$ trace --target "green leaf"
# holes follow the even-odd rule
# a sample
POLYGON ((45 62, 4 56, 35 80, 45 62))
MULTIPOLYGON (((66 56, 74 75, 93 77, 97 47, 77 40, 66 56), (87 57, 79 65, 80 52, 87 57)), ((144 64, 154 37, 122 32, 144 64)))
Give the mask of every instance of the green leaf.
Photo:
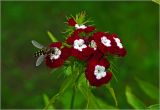
POLYGON ((144 103, 139 99, 131 92, 131 89, 128 85, 126 88, 126 93, 127 101, 133 108, 138 109, 144 109, 145 107, 144 103))
POLYGON ((58 68, 55 68, 50 71, 50 74, 60 73, 64 71, 64 68, 62 67, 58 68))
POLYGON ((113 106, 108 104, 99 98, 96 98, 96 100, 99 105, 101 109, 115 109, 117 108, 113 106))
POLYGON ((54 35, 53 37, 53 34, 49 31, 47 31, 47 33, 52 42, 58 42, 58 41, 54 35))
POLYGON ((139 86, 144 92, 145 93, 149 96, 150 96, 150 98, 157 100, 159 100, 159 96, 158 98, 159 93, 158 92, 158 88, 151 84, 147 82, 140 80, 136 78, 136 82, 137 81, 139 86))
POLYGON ((72 72, 71 67, 72 66, 67 66, 65 70, 65 74, 68 76, 69 74, 70 76, 72 72))
POLYGON ((116 72, 118 74, 117 68, 113 62, 111 60, 110 64, 111 64, 109 69, 107 69, 111 72, 112 72, 114 79, 115 77, 116 82, 118 82, 118 80, 115 74, 116 72))
POLYGON ((86 85, 86 81, 85 83, 83 82, 79 84, 78 87, 78 88, 82 94, 83 94, 87 101, 86 105, 86 109, 107 109, 105 108, 110 109, 117 108, 113 106, 108 104, 100 99, 100 98, 94 96, 93 92, 92 94, 91 88, 89 88, 87 84, 86 85))
POLYGON ((72 75, 67 76, 67 77, 63 83, 60 89, 60 92, 64 92, 68 87, 74 84, 75 79, 75 75, 72 74, 72 75))
POLYGON ((153 104, 155 105, 151 105, 148 107, 146 107, 152 110, 155 109, 159 110, 157 109, 160 109, 160 104, 153 104))
POLYGON ((154 2, 158 4, 159 5, 160 5, 160 1, 158 0, 151 0, 154 2))
POLYGON ((85 19, 86 17, 86 13, 85 12, 81 12, 81 13, 76 14, 75 19, 78 24, 84 24, 85 21, 86 23, 85 19))
MULTIPOLYGON (((49 103, 49 99, 47 95, 45 94, 43 94, 43 97, 45 105, 46 107, 49 103)), ((47 108, 50 109, 54 109, 53 105, 51 105, 47 108)))
POLYGON ((108 86, 106 86, 109 91, 111 94, 115 102, 115 105, 117 108, 118 104, 117 99, 113 88, 109 85, 111 84, 108 84, 108 86))
POLYGON ((75 77, 73 73, 72 75, 68 76, 63 83, 59 91, 59 93, 58 93, 51 98, 48 105, 44 108, 47 109, 48 109, 51 104, 56 103, 54 102, 60 98, 60 96, 62 96, 67 89, 74 83, 75 79, 74 77, 75 77))
POLYGON ((87 109, 98 109, 99 107, 96 100, 95 96, 93 95, 91 91, 87 86, 83 85, 79 85, 78 87, 81 93, 83 94, 87 101, 86 108, 87 109))

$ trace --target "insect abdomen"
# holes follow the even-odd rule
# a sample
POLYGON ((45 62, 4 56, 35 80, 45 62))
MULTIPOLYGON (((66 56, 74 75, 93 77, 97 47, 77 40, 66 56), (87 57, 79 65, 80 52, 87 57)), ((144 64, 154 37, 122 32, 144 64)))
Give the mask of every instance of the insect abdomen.
POLYGON ((44 55, 46 53, 42 50, 40 50, 34 53, 34 57, 39 57, 40 55, 44 55))

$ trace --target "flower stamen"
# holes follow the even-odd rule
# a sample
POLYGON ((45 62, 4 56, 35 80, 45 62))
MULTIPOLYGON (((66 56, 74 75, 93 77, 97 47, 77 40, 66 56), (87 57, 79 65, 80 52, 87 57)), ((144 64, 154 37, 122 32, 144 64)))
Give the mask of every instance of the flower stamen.
POLYGON ((93 40, 91 40, 91 42, 89 46, 93 48, 95 51, 97 48, 97 46, 95 41, 93 40))

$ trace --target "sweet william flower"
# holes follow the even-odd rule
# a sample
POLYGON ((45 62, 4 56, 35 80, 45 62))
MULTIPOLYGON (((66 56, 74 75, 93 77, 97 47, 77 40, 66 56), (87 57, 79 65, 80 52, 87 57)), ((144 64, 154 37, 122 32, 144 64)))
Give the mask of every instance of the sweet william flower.
POLYGON ((95 52, 98 48, 97 45, 97 44, 91 35, 90 37, 86 38, 87 43, 89 46, 90 47, 94 49, 95 52))
POLYGON ((115 34, 111 34, 103 32, 96 32, 98 33, 94 33, 93 38, 97 45, 100 51, 104 53, 105 54, 110 54, 117 55, 122 57, 126 55, 126 51, 122 44, 122 43, 119 37, 115 34))
POLYGON ((93 39, 96 43, 98 48, 101 52, 105 54, 108 53, 112 53, 113 49, 112 47, 114 47, 111 45, 114 45, 113 42, 110 41, 112 40, 110 34, 108 33, 100 32, 96 32, 95 34, 94 32, 93 39))
POLYGON ((92 58, 88 61, 87 66, 85 73, 85 75, 90 84, 90 85, 94 86, 99 87, 103 85, 108 83, 111 79, 112 77, 112 73, 109 71, 106 70, 108 69, 110 64, 106 59, 102 58, 98 57, 100 58, 95 59, 97 58, 92 58))
POLYGON ((111 37, 113 40, 114 45, 113 46, 113 50, 112 54, 119 55, 117 56, 123 57, 127 54, 126 50, 122 44, 122 42, 120 38, 115 34, 112 34, 111 37))
POLYGON ((54 49, 53 50, 50 54, 47 55, 45 59, 47 59, 45 61, 47 66, 51 68, 55 68, 59 67, 63 65, 65 60, 67 60, 67 59, 70 55, 70 48, 65 47, 64 46, 61 50, 62 44, 61 42, 54 42, 50 44, 50 48, 54 49))
POLYGON ((75 20, 72 18, 70 18, 70 20, 69 18, 67 22, 69 26, 75 26, 76 24, 75 20))
POLYGON ((67 22, 69 26, 75 27, 75 29, 74 33, 81 33, 82 32, 89 33, 95 30, 95 26, 87 26, 83 24, 80 24, 76 23, 76 21, 72 18, 70 18, 70 20, 69 18, 67 22))
POLYGON ((78 34, 83 32, 88 33, 89 33, 95 30, 95 27, 93 26, 86 26, 86 28, 76 28, 76 31, 75 29, 74 33, 78 33, 78 34))
MULTIPOLYGON (((75 75, 70 75, 69 73, 67 77, 76 78, 75 83, 76 84, 78 84, 81 73, 83 74, 85 68, 85 73, 86 78, 92 87, 93 86, 99 87, 101 86, 108 83, 111 79, 112 78, 112 74, 109 70, 110 64, 106 57, 108 57, 108 53, 110 55, 115 55, 120 56, 122 57, 126 55, 126 51, 124 47, 120 38, 115 34, 110 34, 106 32, 97 32, 93 31, 96 30, 95 26, 86 25, 87 22, 90 22, 90 20, 85 18, 86 17, 84 12, 78 14, 74 17, 69 18, 67 21, 68 27, 65 32, 66 38, 67 38, 65 42, 64 41, 62 46, 62 42, 54 42, 50 44, 50 48, 46 47, 46 51, 44 46, 36 42, 32 41, 32 44, 40 50, 36 52, 35 56, 41 55, 38 59, 36 63, 37 66, 37 62, 41 60, 41 61, 44 59, 39 59, 45 57, 45 62, 48 67, 52 68, 56 68, 62 66, 69 56, 73 56, 80 60, 84 63, 78 62, 73 60, 66 62, 65 67, 71 67, 71 72, 75 73, 75 75)), ((57 40, 48 30, 48 34, 52 41, 57 41, 57 40)), ((68 70, 67 73, 69 72, 68 70)))
POLYGON ((88 46, 86 42, 87 42, 86 39, 82 38, 79 37, 78 34, 74 34, 76 33, 72 34, 69 38, 68 36, 67 43, 71 45, 72 45, 71 50, 71 55, 75 57, 80 60, 87 60, 94 51, 94 49, 88 46))

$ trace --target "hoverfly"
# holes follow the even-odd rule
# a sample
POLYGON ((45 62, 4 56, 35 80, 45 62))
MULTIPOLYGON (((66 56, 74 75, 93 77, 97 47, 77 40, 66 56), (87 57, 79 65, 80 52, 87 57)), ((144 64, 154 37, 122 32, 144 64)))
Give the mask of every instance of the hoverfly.
POLYGON ((36 41, 34 40, 31 41, 31 42, 33 45, 34 46, 39 49, 40 49, 40 50, 34 53, 34 57, 38 57, 37 61, 36 62, 36 66, 39 66, 44 60, 47 55, 50 55, 51 57, 50 56, 51 60, 53 59, 55 55, 57 55, 60 50, 58 48, 58 51, 56 47, 50 48, 52 47, 45 47, 36 41))

